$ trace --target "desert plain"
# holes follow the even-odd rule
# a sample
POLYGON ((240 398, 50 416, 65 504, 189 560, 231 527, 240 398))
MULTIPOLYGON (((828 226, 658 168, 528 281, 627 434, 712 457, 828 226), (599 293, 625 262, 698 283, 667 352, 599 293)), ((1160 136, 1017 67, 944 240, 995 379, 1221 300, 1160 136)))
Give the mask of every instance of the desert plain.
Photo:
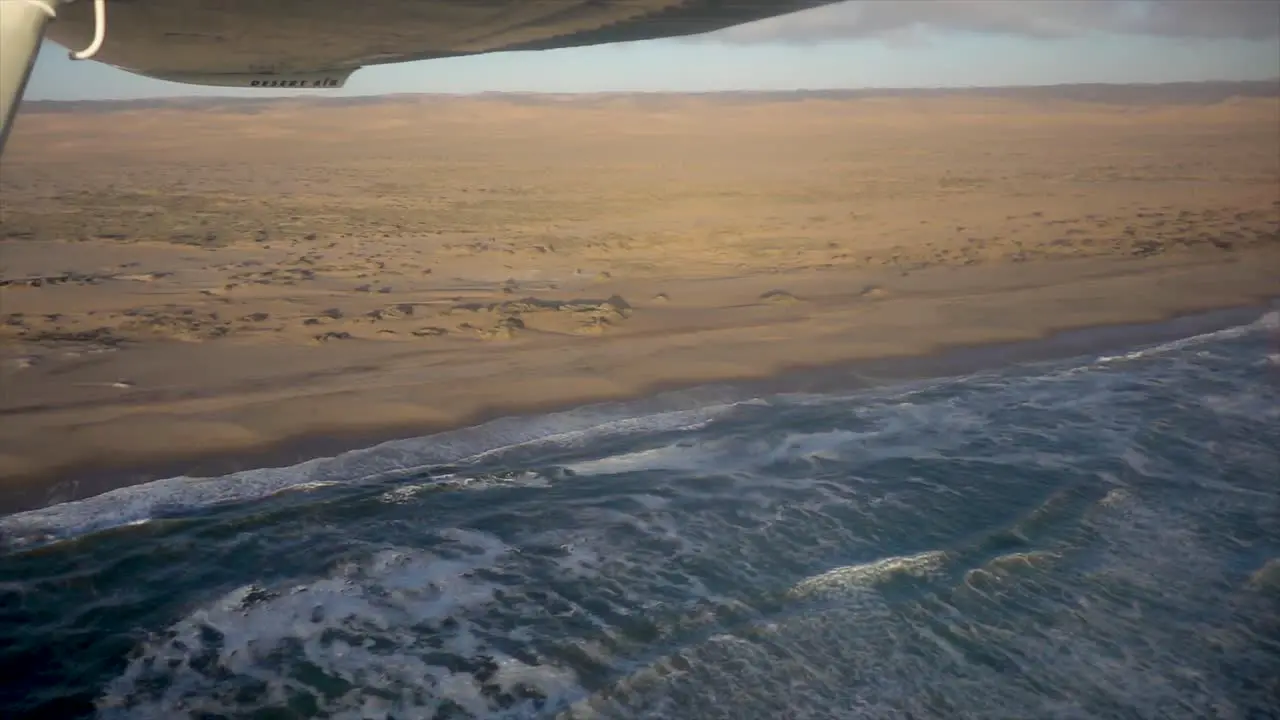
POLYGON ((1152 321, 1204 310, 1253 304, 1280 296, 1280 82, 906 92, 418 96, 367 98, 209 99, 26 105, 0 168, 0 506, 11 509, 79 497, 83 479, 109 472, 128 483, 248 456, 275 448, 338 448, 472 424, 486 418, 646 394, 656 388, 767 377, 786 370, 1039 337, 1070 328, 1152 321))

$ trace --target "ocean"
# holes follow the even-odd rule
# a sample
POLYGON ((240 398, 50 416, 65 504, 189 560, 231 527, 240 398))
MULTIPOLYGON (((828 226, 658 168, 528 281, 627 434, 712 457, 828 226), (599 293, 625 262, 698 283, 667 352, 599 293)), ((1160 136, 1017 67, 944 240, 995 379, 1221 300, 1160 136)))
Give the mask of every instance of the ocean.
POLYGON ((277 469, 252 470, 216 478, 172 478, 0 518, 0 717, 9 718, 752 718, 1274 718, 1280 715, 1280 318, 1274 309, 1249 324, 1101 356, 1093 354, 842 391, 763 393, 693 390, 527 418, 512 418, 277 469))

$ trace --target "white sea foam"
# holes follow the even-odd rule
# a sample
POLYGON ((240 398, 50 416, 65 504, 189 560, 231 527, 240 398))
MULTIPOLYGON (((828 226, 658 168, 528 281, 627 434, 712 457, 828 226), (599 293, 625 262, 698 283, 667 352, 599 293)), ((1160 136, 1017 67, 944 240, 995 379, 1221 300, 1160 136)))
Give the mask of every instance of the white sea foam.
POLYGON ((103 718, 167 718, 205 713, 239 715, 265 708, 283 708, 300 695, 310 696, 326 718, 432 717, 450 702, 475 717, 523 717, 536 710, 533 694, 553 704, 580 692, 574 673, 551 664, 520 661, 489 645, 475 622, 496 601, 498 586, 478 578, 475 572, 499 566, 511 549, 490 535, 462 530, 446 531, 450 553, 389 549, 337 568, 331 574, 292 587, 266 588, 253 585, 238 588, 195 610, 163 632, 144 642, 122 673, 107 685, 97 705, 103 718), (484 673, 450 669, 432 658, 443 652, 484 669, 484 673), (494 689, 512 698, 503 708, 496 703, 494 689))
POLYGON ((843 449, 857 444, 864 439, 879 432, 874 430, 863 433, 844 430, 829 430, 810 433, 786 433, 782 437, 751 440, 740 438, 724 441, 716 439, 670 443, 659 447, 629 452, 567 464, 566 469, 583 476, 597 475, 602 476, 633 472, 663 470, 668 471, 725 473, 734 471, 758 468, 769 463, 787 459, 834 458, 843 449))
MULTIPOLYGON (((938 450, 964 441, 970 431, 983 429, 984 421, 980 414, 950 405, 934 403, 887 402, 883 393, 867 393, 862 396, 840 396, 839 400, 862 427, 857 430, 836 428, 802 432, 761 432, 747 437, 686 439, 650 448, 579 461, 565 465, 566 469, 583 476, 604 476, 643 471, 710 472, 719 474, 757 471, 775 462, 820 460, 841 461, 876 458, 933 456, 938 450)), ((813 396, 797 399, 802 406, 817 407, 818 401, 813 396)))
POLYGON ((579 475, 607 475, 650 470, 680 470, 689 471, 717 467, 717 458, 721 457, 720 453, 704 444, 696 446, 674 444, 634 452, 624 453, 607 457, 567 464, 565 469, 579 475))

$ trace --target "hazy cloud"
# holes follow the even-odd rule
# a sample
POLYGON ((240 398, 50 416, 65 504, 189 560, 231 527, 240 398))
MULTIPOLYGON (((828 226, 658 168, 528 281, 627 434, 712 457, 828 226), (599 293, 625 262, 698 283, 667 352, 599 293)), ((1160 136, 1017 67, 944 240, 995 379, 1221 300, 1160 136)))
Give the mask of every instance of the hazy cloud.
POLYGON ((1280 37, 1280 0, 853 0, 724 30, 710 36, 722 41, 738 43, 782 42, 809 43, 841 39, 892 38, 912 35, 922 31, 961 31, 1050 38, 1105 32, 1178 38, 1225 38, 1262 40, 1280 37))

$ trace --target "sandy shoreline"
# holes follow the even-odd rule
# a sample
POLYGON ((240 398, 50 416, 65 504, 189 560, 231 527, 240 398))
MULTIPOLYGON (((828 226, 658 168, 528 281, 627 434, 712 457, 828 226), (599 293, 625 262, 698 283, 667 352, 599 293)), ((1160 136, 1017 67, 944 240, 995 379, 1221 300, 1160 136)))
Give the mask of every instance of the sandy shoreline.
POLYGON ((428 437, 480 425, 497 419, 550 414, 602 402, 626 402, 673 393, 688 393, 715 401, 796 392, 837 392, 884 386, 917 379, 957 376, 1022 364, 1093 355, 1112 354, 1247 324, 1280 307, 1280 297, 1268 303, 1181 314, 1163 321, 1101 325, 1063 330, 1037 339, 952 347, 927 354, 862 359, 815 367, 793 367, 765 377, 746 380, 691 384, 676 381, 647 387, 637 394, 607 398, 565 397, 535 406, 504 408, 496 407, 462 425, 392 427, 373 431, 315 435, 289 439, 263 447, 250 447, 173 459, 149 458, 113 466, 70 467, 17 482, 0 499, 0 515, 85 498, 118 488, 176 476, 217 477, 244 470, 292 466, 312 459, 331 457, 390 441, 428 437))
POLYGON ((34 114, 17 125, 0 179, 4 213, 0 246, 0 511, 78 497, 112 486, 179 474, 207 475, 300 459, 519 414, 647 395, 658 389, 795 377, 796 370, 1041 338, 1068 329, 1153 322, 1202 311, 1255 305, 1280 296, 1280 102, 1272 97, 1143 105, 954 96, 742 104, 691 99, 655 104, 573 99, 537 105, 511 100, 395 101, 320 110, 290 101, 240 111, 184 107, 34 114))

